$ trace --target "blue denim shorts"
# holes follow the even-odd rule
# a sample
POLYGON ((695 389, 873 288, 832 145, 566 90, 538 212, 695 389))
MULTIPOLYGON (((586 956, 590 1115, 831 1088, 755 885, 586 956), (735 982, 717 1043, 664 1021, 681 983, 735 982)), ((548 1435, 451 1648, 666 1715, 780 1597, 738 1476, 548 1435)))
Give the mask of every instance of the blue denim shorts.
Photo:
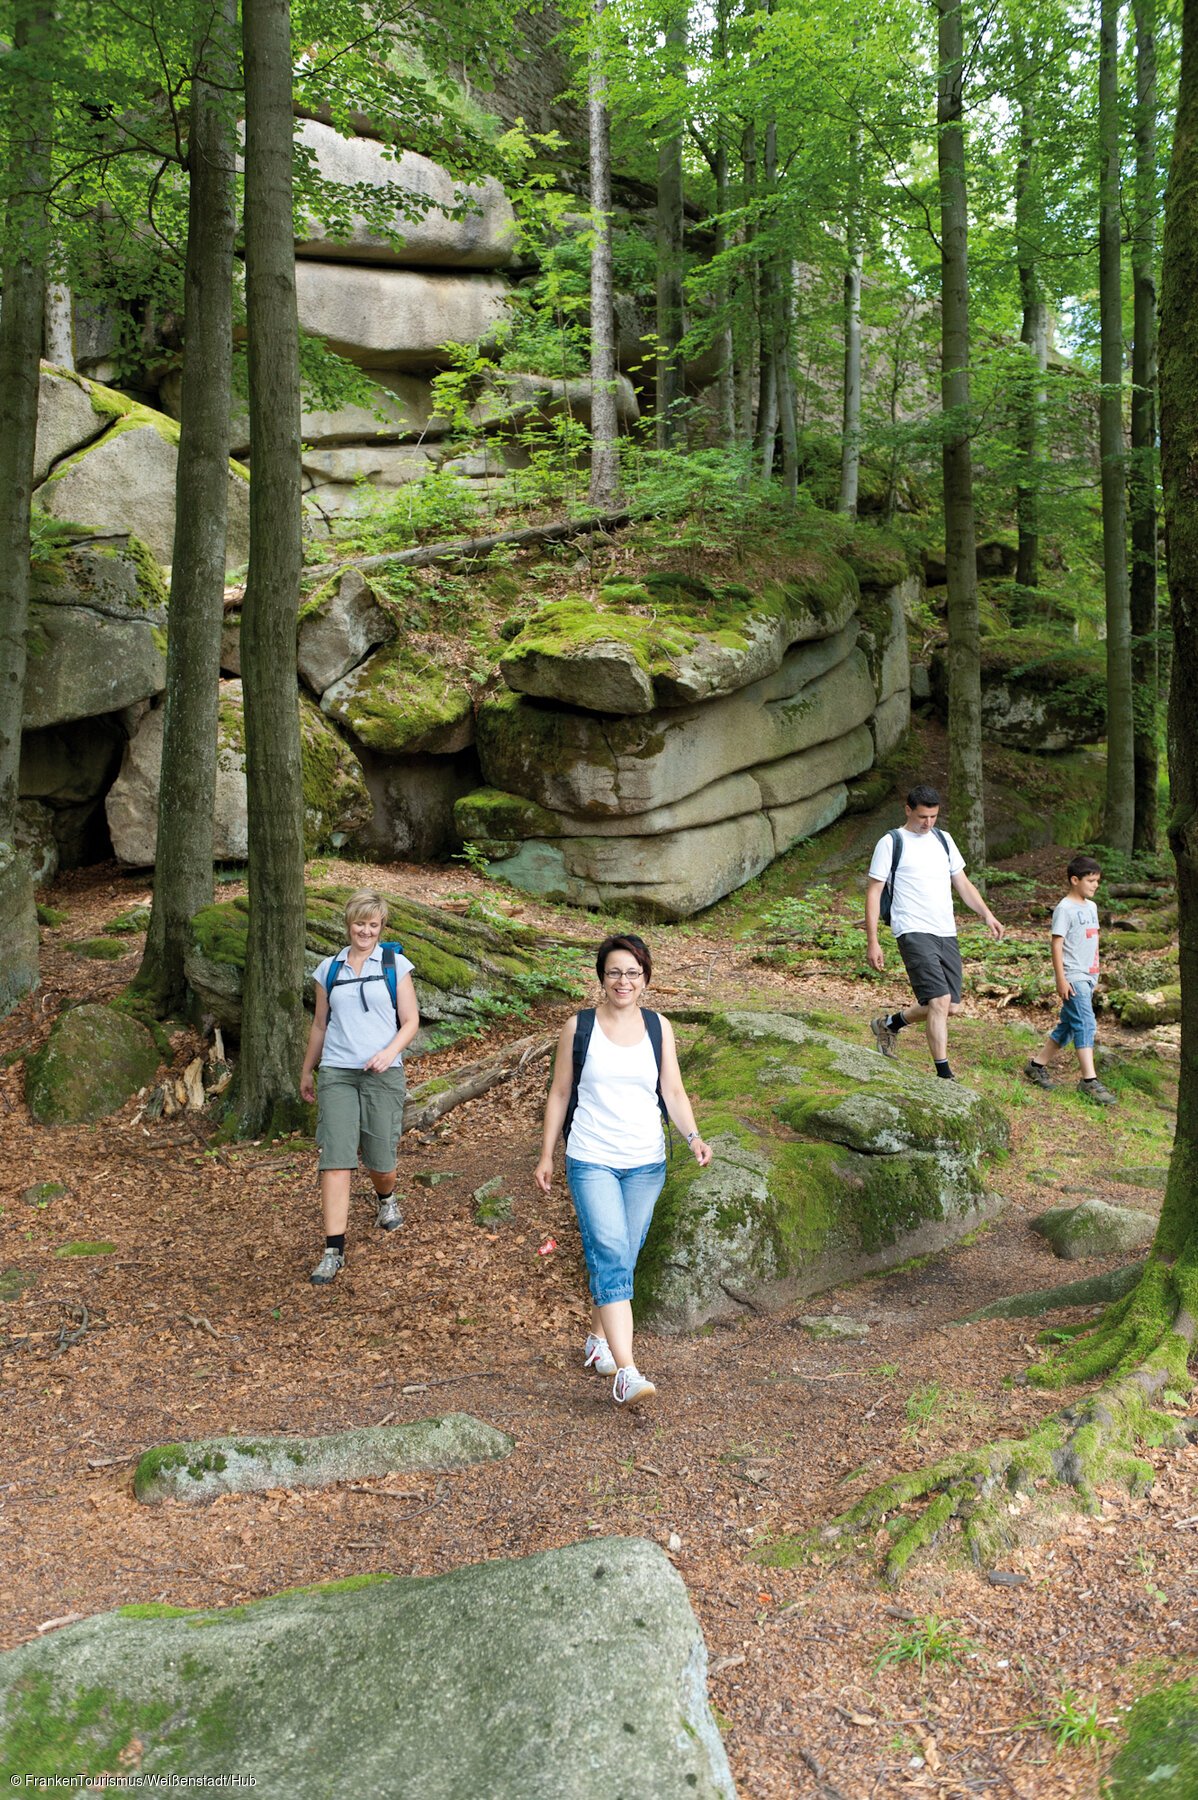
POLYGON ((663 1186, 667 1167, 664 1160, 635 1168, 619 1169, 576 1160, 566 1156, 567 1182, 577 1216, 588 1273, 591 1296, 596 1306, 632 1299, 634 1268, 649 1228, 655 1204, 663 1186))
POLYGON ((1077 1049, 1093 1047, 1096 1040, 1096 1022, 1093 1004, 1094 983, 1075 976, 1070 978, 1074 990, 1072 996, 1063 1002, 1058 1023, 1049 1034, 1055 1043, 1064 1047, 1071 1039, 1077 1049))

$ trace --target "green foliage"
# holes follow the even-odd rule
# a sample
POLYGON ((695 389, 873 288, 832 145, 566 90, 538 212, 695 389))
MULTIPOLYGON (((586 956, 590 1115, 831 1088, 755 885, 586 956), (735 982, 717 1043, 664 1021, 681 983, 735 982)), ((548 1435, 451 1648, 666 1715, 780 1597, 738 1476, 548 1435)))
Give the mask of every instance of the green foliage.
POLYGON ((866 962, 866 935, 859 917, 848 917, 851 912, 859 913, 859 906, 825 882, 810 885, 802 895, 787 896, 769 908, 762 916, 759 926, 749 936, 764 941, 756 960, 792 967, 808 960, 815 951, 821 964, 867 978, 878 979, 866 962))
POLYGON ((358 515, 335 520, 333 535, 338 551, 353 556, 380 554, 467 533, 479 524, 479 502, 461 480, 439 468, 431 468, 421 479, 394 490, 376 488, 363 478, 357 485, 361 496, 358 515))
POLYGON ((931 1382, 915 1389, 907 1399, 904 1407, 906 1419, 905 1434, 910 1438, 915 1439, 937 1422, 944 1408, 945 1398, 940 1382, 931 1382))
POLYGON ((874 1668, 912 1663, 917 1666, 922 1680, 929 1665, 958 1665, 977 1650, 975 1644, 963 1635, 959 1622, 930 1614, 914 1621, 907 1629, 897 1628, 874 1657, 874 1668))
POLYGON ((1087 1749, 1096 1753, 1112 1734, 1100 1723, 1098 1699, 1091 1699, 1087 1704, 1074 1689, 1064 1688, 1040 1717, 1023 1722, 1027 1726, 1042 1730, 1050 1737, 1056 1750, 1087 1749))

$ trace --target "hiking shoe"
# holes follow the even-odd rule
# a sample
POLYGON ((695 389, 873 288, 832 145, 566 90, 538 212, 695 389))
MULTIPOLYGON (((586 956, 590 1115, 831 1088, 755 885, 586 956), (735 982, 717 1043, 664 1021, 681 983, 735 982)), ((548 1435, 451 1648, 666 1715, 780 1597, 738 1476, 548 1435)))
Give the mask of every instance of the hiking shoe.
POLYGON ((1023 1073, 1027 1080, 1033 1085, 1045 1090, 1052 1090, 1056 1085, 1052 1078, 1047 1066, 1033 1059, 1029 1059, 1024 1066, 1023 1073))
POLYGON ((344 1266, 345 1258, 343 1254, 335 1250, 326 1248, 318 1264, 310 1276, 310 1281, 317 1285, 326 1285, 331 1283, 344 1266))
POLYGON ((592 1370, 600 1376, 611 1376, 616 1374, 617 1366, 606 1339, 591 1333, 586 1340, 584 1355, 584 1370, 592 1370))
POLYGON ((403 1216, 394 1193, 390 1195, 378 1197, 378 1208, 375 1222, 377 1227, 388 1232, 392 1231, 403 1226, 403 1216))
POLYGON ((639 1374, 634 1365, 617 1370, 613 1387, 613 1399, 617 1405, 636 1405, 641 1401, 652 1397, 657 1393, 653 1383, 639 1374))
POLYGON ((889 1027, 888 1015, 880 1015, 870 1021, 870 1029, 875 1038, 878 1050, 885 1056, 894 1058, 897 1054, 898 1034, 889 1027))
POLYGON ((1102 1083, 1098 1078, 1090 1080, 1079 1080, 1077 1087, 1080 1094, 1092 1103, 1101 1106, 1113 1106, 1118 1103, 1117 1096, 1102 1083))

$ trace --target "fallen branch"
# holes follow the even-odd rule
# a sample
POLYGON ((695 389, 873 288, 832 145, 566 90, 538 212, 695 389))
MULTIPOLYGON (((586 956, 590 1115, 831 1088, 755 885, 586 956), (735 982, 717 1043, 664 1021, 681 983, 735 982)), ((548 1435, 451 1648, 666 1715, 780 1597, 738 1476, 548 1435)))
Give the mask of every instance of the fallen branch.
MULTIPOLYGON (((302 576, 305 581, 322 581, 344 569, 354 568, 364 573, 390 567, 423 567, 439 562, 467 561, 486 556, 498 548, 563 541, 596 532, 617 529, 631 522, 635 515, 624 510, 580 519, 568 519, 479 538, 470 538, 418 547, 406 550, 348 559, 307 569, 302 576)), ((231 611, 241 605, 241 593, 233 589, 234 598, 226 594, 225 607, 231 611)))
POLYGON ((465 1101, 475 1098, 530 1066, 550 1053, 556 1041, 556 1033, 528 1036, 508 1046, 496 1056, 455 1071, 457 1079, 452 1087, 442 1088, 436 1080, 421 1084, 408 1096, 404 1111, 404 1130, 426 1130, 446 1113, 465 1101))

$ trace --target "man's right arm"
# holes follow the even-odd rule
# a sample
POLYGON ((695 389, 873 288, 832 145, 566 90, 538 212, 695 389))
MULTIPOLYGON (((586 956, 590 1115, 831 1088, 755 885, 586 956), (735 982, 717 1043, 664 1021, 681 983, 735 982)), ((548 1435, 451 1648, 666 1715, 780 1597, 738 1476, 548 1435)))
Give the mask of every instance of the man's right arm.
POLYGON ((867 943, 867 963, 878 972, 884 971, 885 961, 878 934, 880 915, 880 903, 884 880, 869 878, 867 882, 865 910, 867 943))

